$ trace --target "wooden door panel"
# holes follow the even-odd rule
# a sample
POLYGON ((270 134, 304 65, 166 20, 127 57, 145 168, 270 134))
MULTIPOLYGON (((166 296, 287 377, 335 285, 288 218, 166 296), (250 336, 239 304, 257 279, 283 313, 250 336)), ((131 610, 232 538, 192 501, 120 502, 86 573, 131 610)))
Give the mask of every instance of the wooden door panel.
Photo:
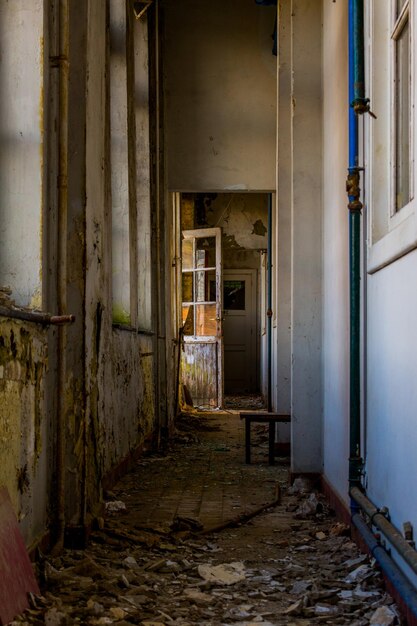
POLYGON ((217 343, 206 343, 195 342, 191 343, 185 343, 181 358, 182 383, 186 385, 192 397, 194 406, 207 406, 216 407, 218 395, 217 382, 217 364, 218 360, 217 347, 217 343))

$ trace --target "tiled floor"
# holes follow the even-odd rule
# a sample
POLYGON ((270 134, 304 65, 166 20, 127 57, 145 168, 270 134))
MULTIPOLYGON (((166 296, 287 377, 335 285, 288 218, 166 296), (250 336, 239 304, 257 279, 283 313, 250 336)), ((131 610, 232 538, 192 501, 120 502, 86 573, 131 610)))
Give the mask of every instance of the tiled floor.
POLYGON ((192 417, 196 427, 192 434, 180 439, 165 456, 156 455, 141 460, 134 471, 120 481, 113 491, 117 498, 125 502, 130 515, 134 516, 136 525, 143 526, 171 523, 177 516, 195 519, 207 529, 223 525, 242 516, 248 516, 266 505, 275 503, 277 495, 277 483, 287 481, 287 467, 278 465, 269 466, 267 440, 262 426, 255 434, 252 465, 244 464, 244 428, 237 414, 205 414, 199 417, 192 417))

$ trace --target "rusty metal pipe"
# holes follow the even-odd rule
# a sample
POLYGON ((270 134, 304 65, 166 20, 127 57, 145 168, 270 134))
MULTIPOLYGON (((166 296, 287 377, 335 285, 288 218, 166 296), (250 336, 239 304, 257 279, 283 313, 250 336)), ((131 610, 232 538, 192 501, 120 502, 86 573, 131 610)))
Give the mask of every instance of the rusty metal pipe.
POLYGON ((386 576, 391 583, 398 591, 405 604, 412 613, 414 617, 417 617, 417 592, 411 583, 404 575, 372 532, 360 514, 356 513, 351 520, 361 535, 372 555, 378 563, 386 576))
MULTIPOLYGON (((59 34, 58 55, 59 62, 57 68, 59 73, 58 90, 59 111, 58 116, 58 153, 59 157, 58 176, 58 265, 57 289, 58 319, 64 317, 67 305, 67 270, 66 247, 68 192, 67 180, 68 172, 68 101, 69 79, 69 0, 59 0, 57 21, 59 34)), ((66 344, 67 334, 64 326, 58 326, 57 357, 57 410, 56 433, 56 514, 54 534, 55 540, 52 552, 58 554, 63 551, 66 521, 65 508, 65 402, 66 362, 66 344)))
POLYGON ((46 326, 53 325, 61 325, 73 323, 75 320, 75 315, 52 315, 48 313, 11 308, 0 306, 0 317, 4 317, 14 319, 35 323, 46 326))
POLYGON ((370 523, 381 531, 386 538, 412 570, 417 575, 417 552, 402 535, 391 523, 380 509, 377 508, 363 493, 358 487, 352 487, 350 491, 350 496, 366 514, 370 519, 370 523))

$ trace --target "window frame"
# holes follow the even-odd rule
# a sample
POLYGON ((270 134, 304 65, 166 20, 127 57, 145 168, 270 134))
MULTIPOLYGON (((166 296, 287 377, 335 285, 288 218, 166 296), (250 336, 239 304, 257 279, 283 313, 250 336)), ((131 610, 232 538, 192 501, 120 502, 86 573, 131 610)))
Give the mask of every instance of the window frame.
POLYGON ((379 124, 378 120, 367 119, 365 125, 365 142, 369 149, 366 166, 365 185, 367 192, 364 204, 369 206, 370 218, 368 222, 368 256, 367 271, 371 274, 388 265, 417 247, 417 202, 414 194, 416 145, 415 126, 415 110, 417 81, 414 74, 416 41, 415 37, 416 1, 406 0, 397 18, 396 9, 396 0, 389 0, 389 27, 381 33, 376 32, 374 14, 378 9, 378 3, 382 0, 373 0, 366 4, 367 52, 366 64, 367 80, 373 106, 378 116, 382 118, 384 138, 389 144, 387 155, 390 164, 378 160, 375 156, 378 141, 374 139, 377 133, 374 124, 379 124), (396 87, 395 83, 396 53, 396 36, 401 33, 408 20, 410 31, 410 146, 409 201, 402 208, 396 209, 396 87), (374 78, 378 69, 378 59, 374 58, 375 48, 379 50, 382 41, 376 42, 376 37, 387 37, 386 45, 389 64, 387 79, 389 90, 389 98, 385 102, 381 95, 381 79, 374 78), (377 178, 384 179, 384 172, 388 175, 386 190, 388 197, 387 206, 381 206, 375 200, 373 187, 377 178), (382 102, 382 107, 390 107, 385 111, 377 111, 382 102))
MULTIPOLYGON (((414 195, 413 156, 414 158, 413 141, 413 99, 412 86, 413 80, 412 51, 412 47, 413 40, 412 36, 413 26, 410 16, 410 0, 406 0, 397 17, 397 0, 391 0, 391 77, 390 81, 391 95, 391 135, 392 139, 391 146, 391 196, 390 217, 394 218, 398 212, 403 211, 413 199, 414 195), (409 161, 408 165, 409 171, 409 197, 407 202, 401 207, 397 207, 397 194, 398 190, 397 181, 397 170, 398 166, 397 145, 398 120, 397 85, 398 50, 397 46, 403 32, 408 23, 410 31, 409 38, 409 120, 409 161)), ((393 225, 397 222, 394 220, 393 225)))

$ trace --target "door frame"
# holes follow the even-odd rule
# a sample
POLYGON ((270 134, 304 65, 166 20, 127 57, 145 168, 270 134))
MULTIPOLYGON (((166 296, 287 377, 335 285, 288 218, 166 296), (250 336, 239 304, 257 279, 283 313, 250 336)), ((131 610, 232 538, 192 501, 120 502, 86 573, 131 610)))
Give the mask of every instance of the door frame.
POLYGON ((224 375, 223 366, 224 362, 223 345, 223 331, 222 327, 223 315, 223 278, 222 274, 223 270, 222 265, 222 231, 220 227, 214 227, 212 228, 186 229, 180 231, 178 272, 179 276, 178 287, 180 306, 178 312, 181 317, 178 318, 179 328, 182 324, 182 282, 181 277, 183 269, 182 266, 182 248, 181 243, 184 238, 193 239, 198 239, 206 237, 215 237, 215 249, 216 253, 215 260, 216 294, 216 336, 194 336, 186 337, 182 334, 182 341, 189 344, 208 343, 216 344, 217 348, 217 404, 218 408, 223 407, 224 399, 224 375))

